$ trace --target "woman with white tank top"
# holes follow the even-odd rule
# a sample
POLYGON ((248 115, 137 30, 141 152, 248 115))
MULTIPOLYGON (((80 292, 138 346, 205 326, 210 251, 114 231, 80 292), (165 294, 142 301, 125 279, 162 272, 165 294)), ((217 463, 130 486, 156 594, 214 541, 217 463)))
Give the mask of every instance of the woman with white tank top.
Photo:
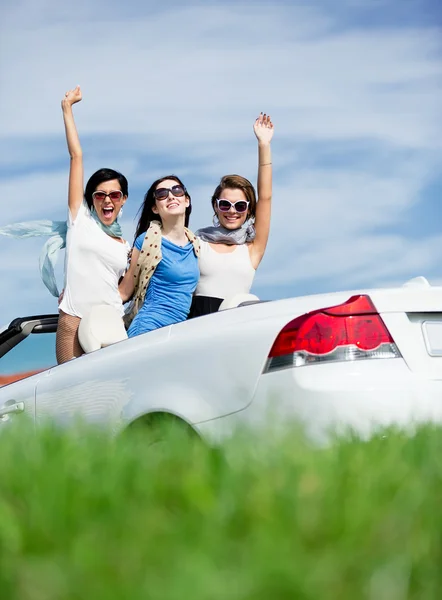
POLYGON ((223 300, 239 294, 246 294, 250 292, 256 270, 262 260, 268 240, 270 225, 272 190, 272 165, 270 145, 274 129, 270 116, 261 113, 254 123, 254 131, 258 141, 258 200, 253 185, 246 179, 238 175, 227 175, 222 178, 211 199, 214 215, 214 226, 200 229, 195 233, 200 239, 200 255, 199 259, 200 277, 192 303, 189 318, 200 316, 217 311, 223 300))

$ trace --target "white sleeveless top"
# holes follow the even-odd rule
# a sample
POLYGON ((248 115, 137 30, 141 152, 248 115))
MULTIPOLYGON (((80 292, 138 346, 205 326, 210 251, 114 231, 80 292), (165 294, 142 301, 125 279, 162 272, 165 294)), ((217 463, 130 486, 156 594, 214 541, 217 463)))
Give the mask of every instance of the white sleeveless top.
POLYGON ((227 253, 220 253, 211 248, 208 242, 200 240, 200 254, 199 258, 200 278, 194 295, 214 297, 224 299, 243 293, 249 293, 256 272, 251 263, 248 246, 244 244, 237 245, 234 251, 227 253))
POLYGON ((75 219, 68 212, 68 228, 66 244, 65 275, 65 282, 63 298, 59 308, 65 313, 82 318, 88 313, 93 306, 100 304, 111 305, 123 316, 123 305, 118 290, 118 281, 125 271, 127 265, 129 246, 127 242, 121 243, 112 238, 103 231, 92 216, 87 205, 84 200, 75 219))

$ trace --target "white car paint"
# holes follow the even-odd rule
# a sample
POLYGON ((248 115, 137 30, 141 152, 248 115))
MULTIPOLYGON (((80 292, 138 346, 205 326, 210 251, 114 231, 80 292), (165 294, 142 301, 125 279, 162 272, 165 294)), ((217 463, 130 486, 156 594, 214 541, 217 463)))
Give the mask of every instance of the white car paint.
MULTIPOLYGON (((244 306, 187 321, 115 344, 0 389, 0 411, 7 401, 25 401, 25 411, 38 424, 49 418, 66 425, 79 414, 88 422, 109 425, 117 431, 149 413, 171 413, 190 425, 210 443, 216 443, 240 426, 262 427, 274 420, 278 422, 301 421, 309 434, 317 438, 325 437, 329 430, 350 427, 364 436, 380 425, 408 426, 416 422, 442 422, 442 346, 430 355, 424 332, 424 322, 431 323, 433 340, 442 334, 442 287, 431 287, 426 282, 418 281, 401 288, 362 290, 307 296, 244 306), (359 294, 369 295, 400 352, 400 357, 311 364, 264 373, 269 352, 280 330, 295 317, 323 308, 338 305, 359 294)), ((10 422, 20 417, 15 414, 5 419, 10 422)))

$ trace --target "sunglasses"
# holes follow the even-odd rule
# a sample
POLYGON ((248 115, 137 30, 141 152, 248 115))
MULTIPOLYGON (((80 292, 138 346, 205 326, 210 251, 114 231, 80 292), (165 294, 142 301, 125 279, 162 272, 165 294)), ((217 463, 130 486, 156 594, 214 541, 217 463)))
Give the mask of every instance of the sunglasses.
POLYGON ((232 206, 237 213, 243 213, 247 211, 249 205, 249 201, 243 200, 237 201, 233 203, 226 199, 218 198, 217 203, 218 209, 222 212, 228 212, 232 206))
POLYGON ((170 191, 174 197, 183 197, 186 193, 186 188, 182 185, 178 184, 170 188, 164 188, 166 187, 156 189, 153 193, 155 200, 164 200, 168 198, 170 191))
POLYGON ((107 198, 108 196, 111 201, 116 202, 122 199, 123 195, 122 191, 112 191, 108 194, 103 191, 95 191, 92 195, 93 199, 100 202, 105 200, 106 196, 107 198))

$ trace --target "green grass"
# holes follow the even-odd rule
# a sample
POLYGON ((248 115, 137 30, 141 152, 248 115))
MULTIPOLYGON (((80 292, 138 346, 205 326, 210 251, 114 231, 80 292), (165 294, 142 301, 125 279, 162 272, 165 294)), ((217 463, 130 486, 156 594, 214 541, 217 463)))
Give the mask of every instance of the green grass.
POLYGON ((351 437, 339 440, 328 449, 313 448, 294 430, 272 443, 243 434, 226 445, 225 455, 209 452, 172 430, 163 447, 148 447, 143 436, 115 440, 88 430, 59 433, 48 429, 35 436, 28 431, 9 428, 0 436, 0 599, 5 600, 50 600, 79 599, 244 600, 312 599, 368 600, 438 599, 442 587, 442 430, 429 427, 420 429, 411 437, 391 431, 366 443, 351 437))

